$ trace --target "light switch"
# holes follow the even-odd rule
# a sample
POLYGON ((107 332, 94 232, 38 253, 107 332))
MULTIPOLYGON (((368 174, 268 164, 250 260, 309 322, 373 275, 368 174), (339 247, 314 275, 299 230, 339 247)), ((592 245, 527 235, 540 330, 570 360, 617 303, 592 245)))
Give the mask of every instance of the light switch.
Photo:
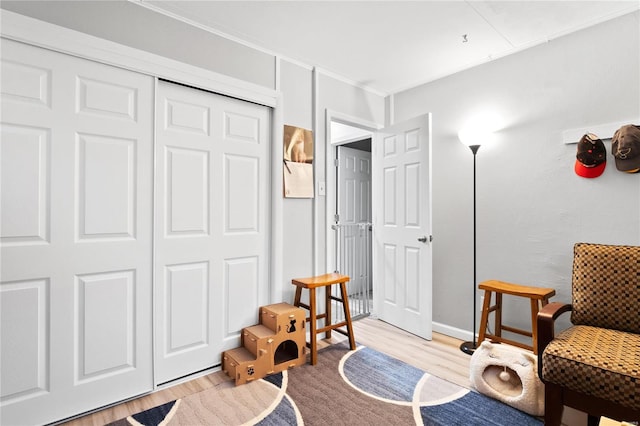
POLYGON ((324 181, 320 182, 319 180, 318 185, 318 195, 321 196, 325 196, 326 194, 325 187, 325 183, 324 181))

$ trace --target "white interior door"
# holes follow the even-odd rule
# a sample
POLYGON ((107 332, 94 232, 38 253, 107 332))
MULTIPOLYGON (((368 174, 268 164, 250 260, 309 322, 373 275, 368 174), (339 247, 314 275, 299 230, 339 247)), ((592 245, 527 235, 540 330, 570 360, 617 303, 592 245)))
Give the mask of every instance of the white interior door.
POLYGON ((1 129, 0 250, 1 263, 0 304, 1 424, 44 424, 152 390, 152 301, 152 143, 153 81, 151 77, 2 39, 1 129))
POLYGON ((366 151, 351 148, 344 146, 338 146, 338 209, 339 222, 342 224, 353 224, 371 221, 371 153, 366 151))
POLYGON ((270 174, 269 170, 270 110, 266 107, 167 82, 159 81, 156 101, 157 123, 156 127, 155 252, 155 367, 156 383, 162 383, 220 364, 221 351, 241 345, 239 337, 241 328, 258 323, 258 307, 269 302, 269 260, 268 255, 270 174))
POLYGON ((430 176, 429 164, 431 129, 430 115, 424 115, 382 130, 374 135, 373 154, 373 185, 376 189, 373 194, 374 246, 374 308, 380 319, 427 339, 431 339, 432 327, 432 254, 430 240, 431 229, 430 176))
POLYGON ((350 304, 356 315, 362 313, 369 313, 369 299, 371 292, 371 233, 369 224, 371 223, 371 197, 372 181, 371 152, 351 148, 344 146, 338 146, 337 150, 338 162, 338 201, 337 206, 339 231, 338 238, 338 250, 336 264, 340 272, 349 276, 350 280, 347 284, 349 295, 353 296, 350 304), (361 305, 367 309, 360 309, 361 305))

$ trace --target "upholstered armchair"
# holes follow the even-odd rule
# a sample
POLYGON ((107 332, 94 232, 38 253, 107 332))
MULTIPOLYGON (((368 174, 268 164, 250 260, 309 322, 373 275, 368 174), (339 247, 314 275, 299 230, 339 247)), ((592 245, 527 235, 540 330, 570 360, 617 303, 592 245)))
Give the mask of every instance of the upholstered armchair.
POLYGON ((538 375, 545 384, 545 426, 560 425, 564 405, 588 413, 590 426, 597 424, 601 415, 620 421, 640 421, 640 247, 577 243, 574 248, 572 283, 572 304, 553 302, 545 306, 537 315, 538 343, 538 375), (554 322, 559 316, 570 311, 571 327, 555 335, 554 322))

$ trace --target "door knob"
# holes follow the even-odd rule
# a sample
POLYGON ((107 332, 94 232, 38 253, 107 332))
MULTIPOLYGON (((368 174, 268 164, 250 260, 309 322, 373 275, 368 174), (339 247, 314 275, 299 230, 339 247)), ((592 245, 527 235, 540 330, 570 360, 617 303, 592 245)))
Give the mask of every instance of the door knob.
POLYGON ((426 243, 428 239, 426 236, 424 236, 419 238, 418 237, 418 241, 424 243, 426 243))

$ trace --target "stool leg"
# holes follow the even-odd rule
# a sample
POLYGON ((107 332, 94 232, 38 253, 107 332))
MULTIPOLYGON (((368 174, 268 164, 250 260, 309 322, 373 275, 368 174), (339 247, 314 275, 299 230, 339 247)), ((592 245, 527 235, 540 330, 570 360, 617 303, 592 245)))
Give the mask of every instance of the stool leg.
POLYGON ((294 306, 298 307, 300 306, 301 294, 302 288, 297 286, 296 289, 294 300, 294 306))
MULTIPOLYGON (((329 327, 332 323, 332 312, 331 295, 331 291, 332 285, 328 285, 324 287, 325 297, 325 311, 326 315, 324 319, 325 319, 325 327, 329 327)), ((328 329, 325 333, 325 338, 330 339, 331 337, 331 329, 328 329)))
POLYGON ((539 301, 534 299, 530 299, 531 309, 532 333, 532 350, 534 354, 537 354, 537 316, 539 309, 539 301))
POLYGON ((483 306, 480 325, 478 341, 476 342, 478 347, 485 339, 489 313, 491 298, 492 296, 492 292, 488 290, 485 290, 484 297, 483 306))
POLYGON ((340 285, 343 306, 349 340, 351 351, 356 349, 355 339, 353 331, 349 305, 348 300, 348 295, 346 285, 343 281, 340 285))
POLYGON ((494 329, 494 334, 497 338, 501 337, 502 325, 502 293, 497 292, 495 293, 496 299, 496 307, 494 321, 495 331, 494 329))
POLYGON ((312 287, 309 291, 309 295, 310 301, 309 300, 310 312, 310 341, 311 361, 311 365, 317 365, 317 332, 316 297, 316 289, 312 287))

